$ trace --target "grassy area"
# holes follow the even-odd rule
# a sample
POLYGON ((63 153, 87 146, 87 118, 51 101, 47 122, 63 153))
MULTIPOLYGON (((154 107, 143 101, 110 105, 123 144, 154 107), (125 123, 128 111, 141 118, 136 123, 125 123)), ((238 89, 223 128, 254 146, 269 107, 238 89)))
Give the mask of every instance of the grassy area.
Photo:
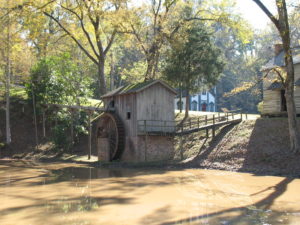
POLYGON ((103 101, 98 99, 96 99, 88 98, 87 101, 87 103, 83 105, 86 106, 101 107, 105 106, 104 105, 103 101))
MULTIPOLYGON (((28 99, 27 98, 27 94, 25 90, 25 88, 17 86, 12 86, 10 89, 10 95, 12 98, 16 98, 24 100, 28 99)), ((5 96, 5 89, 4 85, 1 85, 0 88, 0 101, 3 100, 4 100, 5 96)))

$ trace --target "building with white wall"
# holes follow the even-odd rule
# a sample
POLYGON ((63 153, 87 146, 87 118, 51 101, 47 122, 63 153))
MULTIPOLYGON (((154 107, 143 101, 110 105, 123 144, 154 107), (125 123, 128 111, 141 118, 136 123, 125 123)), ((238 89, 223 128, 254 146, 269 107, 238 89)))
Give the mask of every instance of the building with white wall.
MULTIPOLYGON (((216 86, 209 91, 203 91, 196 94, 192 95, 189 96, 190 100, 190 104, 189 109, 192 111, 201 111, 216 112, 216 86)), ((175 97, 174 105, 175 109, 180 109, 180 100, 179 95, 175 97)), ((187 95, 183 94, 182 99, 182 108, 184 111, 186 104, 186 96, 187 95)))

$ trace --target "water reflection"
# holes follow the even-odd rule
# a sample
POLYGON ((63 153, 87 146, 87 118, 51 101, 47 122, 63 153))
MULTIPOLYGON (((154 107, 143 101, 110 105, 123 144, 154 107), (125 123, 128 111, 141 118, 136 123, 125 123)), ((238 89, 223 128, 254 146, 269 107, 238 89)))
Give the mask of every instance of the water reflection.
POLYGON ((98 169, 76 164, 39 164, 24 162, 6 162, 0 161, 0 192, 1 196, 0 213, 0 224, 117 224, 268 224, 299 224, 300 218, 300 197, 298 193, 300 186, 300 179, 280 177, 265 177, 242 173, 234 173, 222 171, 194 170, 171 171, 157 170, 109 169, 98 169))

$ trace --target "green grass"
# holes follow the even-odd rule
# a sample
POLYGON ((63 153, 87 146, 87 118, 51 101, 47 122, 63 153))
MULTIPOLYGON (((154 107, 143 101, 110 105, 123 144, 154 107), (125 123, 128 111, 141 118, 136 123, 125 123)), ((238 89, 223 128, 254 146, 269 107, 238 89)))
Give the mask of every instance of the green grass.
MULTIPOLYGON (((26 94, 25 88, 17 87, 16 88, 15 86, 10 88, 10 97, 19 99, 24 100, 25 100, 29 97, 27 97, 27 92, 26 94)), ((1 85, 0 88, 0 101, 3 100, 4 100, 5 92, 5 87, 1 85)))
POLYGON ((87 102, 85 105, 86 106, 101 107, 105 106, 104 105, 102 100, 95 99, 89 98, 88 97, 87 102))

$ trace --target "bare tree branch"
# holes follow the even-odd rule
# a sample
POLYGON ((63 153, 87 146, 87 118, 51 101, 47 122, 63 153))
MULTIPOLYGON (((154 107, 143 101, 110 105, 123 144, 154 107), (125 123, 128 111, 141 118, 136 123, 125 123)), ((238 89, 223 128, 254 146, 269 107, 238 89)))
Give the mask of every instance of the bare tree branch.
POLYGON ((72 38, 79 47, 87 56, 89 58, 97 65, 98 65, 98 61, 85 49, 79 41, 79 40, 76 39, 74 35, 61 24, 59 20, 50 14, 46 12, 42 12, 45 13, 43 14, 47 16, 56 22, 59 26, 62 29, 72 38))
POLYGON ((274 24, 277 28, 279 30, 280 30, 280 26, 279 21, 265 6, 260 0, 253 0, 262 10, 270 19, 274 24))

